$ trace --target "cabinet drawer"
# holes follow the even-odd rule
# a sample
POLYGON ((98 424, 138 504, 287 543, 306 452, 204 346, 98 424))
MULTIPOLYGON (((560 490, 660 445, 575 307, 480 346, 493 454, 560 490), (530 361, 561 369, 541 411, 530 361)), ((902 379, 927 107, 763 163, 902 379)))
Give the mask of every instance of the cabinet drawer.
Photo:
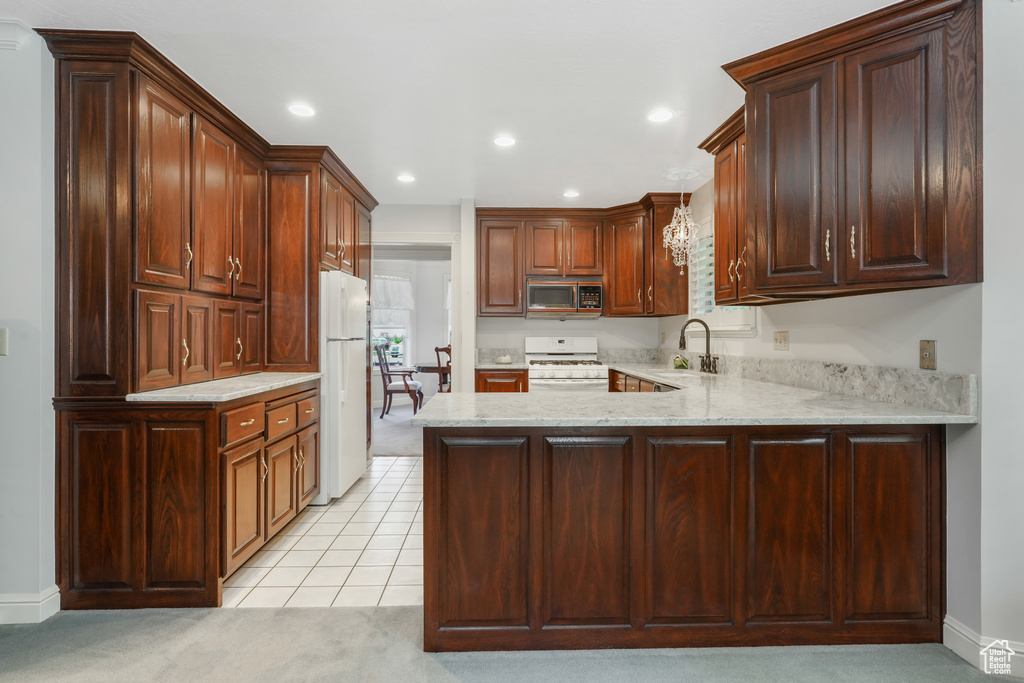
POLYGON ((319 416, 319 402, 317 396, 311 396, 297 402, 297 419, 300 426, 310 423, 317 420, 319 416))
POLYGON ((220 435, 220 446, 225 447, 245 440, 260 434, 264 431, 264 403, 254 403, 221 414, 220 435))
POLYGON ((278 436, 294 429, 297 426, 296 403, 290 403, 270 410, 266 414, 266 423, 267 427, 266 436, 266 440, 270 441, 278 436))

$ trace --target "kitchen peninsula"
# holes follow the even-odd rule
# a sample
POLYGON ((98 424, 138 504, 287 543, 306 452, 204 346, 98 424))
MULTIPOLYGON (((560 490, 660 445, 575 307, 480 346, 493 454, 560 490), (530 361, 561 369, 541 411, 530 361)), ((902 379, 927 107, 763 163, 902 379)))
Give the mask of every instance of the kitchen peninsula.
POLYGON ((650 378, 678 389, 660 393, 543 394, 453 394, 434 397, 413 422, 424 426, 425 650, 575 649, 621 647, 940 642, 944 611, 944 424, 977 422, 976 414, 960 414, 724 376, 647 368, 650 378))

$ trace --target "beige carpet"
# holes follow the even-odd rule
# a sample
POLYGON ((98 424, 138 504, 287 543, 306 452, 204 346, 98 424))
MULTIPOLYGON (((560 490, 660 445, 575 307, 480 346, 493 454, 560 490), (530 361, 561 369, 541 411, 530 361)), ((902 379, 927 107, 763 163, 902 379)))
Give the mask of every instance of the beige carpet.
POLYGON ((373 408, 373 447, 375 456, 422 456, 422 427, 413 427, 410 422, 413 415, 411 403, 407 404, 399 404, 395 403, 389 413, 380 418, 380 407, 373 408))

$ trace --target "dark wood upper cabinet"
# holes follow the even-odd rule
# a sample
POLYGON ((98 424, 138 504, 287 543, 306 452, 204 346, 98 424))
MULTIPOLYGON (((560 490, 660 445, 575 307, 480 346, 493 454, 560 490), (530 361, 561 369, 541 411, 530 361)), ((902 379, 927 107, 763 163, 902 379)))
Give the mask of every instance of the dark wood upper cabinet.
POLYGON ((663 232, 665 227, 671 223, 675 211, 683 199, 680 193, 649 193, 639 201, 645 212, 646 243, 644 247, 644 314, 658 316, 687 314, 689 307, 688 269, 675 265, 669 248, 665 246, 663 232))
POLYGON ((190 268, 194 266, 194 248, 191 235, 191 150, 192 110, 179 99, 147 77, 137 74, 135 81, 137 92, 135 179, 137 197, 135 275, 136 282, 169 286, 186 290, 190 285, 190 268))
POLYGON ((564 242, 565 274, 573 276, 601 276, 603 272, 602 220, 578 219, 570 218, 565 221, 564 230, 564 242))
POLYGON ((264 322, 263 305, 245 303, 241 304, 241 347, 240 370, 243 375, 261 371, 263 366, 263 342, 264 322))
POLYGON ((357 258, 355 266, 355 275, 367 282, 368 292, 372 281, 372 244, 371 240, 372 224, 371 212, 359 203, 356 207, 357 235, 356 239, 357 245, 357 258))
POLYGON ((241 368, 241 358, 244 350, 242 342, 242 313, 240 304, 234 302, 217 300, 214 307, 214 376, 219 379, 240 374, 241 368))
POLYGON ((234 188, 235 193, 233 245, 234 271, 233 296, 261 301, 264 291, 264 258, 265 240, 264 179, 263 162, 257 157, 240 146, 236 146, 234 188))
POLYGON ((523 221, 500 219, 483 219, 479 221, 477 239, 478 316, 522 316, 525 311, 523 296, 525 283, 523 261, 523 221))
POLYGON ((182 357, 180 383, 184 384, 212 380, 216 375, 215 327, 216 323, 214 301, 205 297, 184 295, 181 298, 181 313, 182 357))
POLYGON ((194 143, 193 159, 194 167, 193 200, 193 268, 192 289, 213 294, 231 295, 234 277, 233 243, 234 223, 233 210, 234 144, 228 135, 201 117, 197 116, 193 139, 194 143))
POLYGON ((136 366, 137 372, 136 391, 145 391, 178 385, 179 380, 179 360, 184 352, 180 328, 181 322, 180 314, 181 296, 174 294, 137 290, 135 318, 138 328, 136 339, 136 366))
MULTIPOLYGON (((977 52, 980 1, 921 0, 889 7, 722 67, 746 89, 747 151, 743 209, 748 217, 750 257, 735 259, 746 264, 751 297, 790 298, 803 294, 821 296, 976 282, 981 280, 980 62, 977 52)), ((723 155, 716 166, 726 186, 732 162, 723 155)), ((735 296, 719 281, 720 303, 735 296)))
POLYGON ((565 263, 563 259, 563 220, 552 220, 529 220, 525 222, 525 271, 527 276, 536 276, 545 275, 558 277, 565 274, 565 263))
POLYGON ((356 254, 356 207, 354 198, 334 175, 322 170, 320 178, 320 202, 321 264, 324 268, 354 273, 356 254))
POLYGON ((610 217, 605 225, 605 264, 604 283, 605 313, 610 316, 619 315, 643 315, 646 309, 644 299, 644 215, 635 213, 610 217))
POLYGON ((748 192, 753 203, 756 265, 753 275, 758 291, 808 285, 831 286, 838 282, 837 245, 840 241, 838 207, 838 134, 837 95, 838 65, 835 60, 789 72, 757 83, 748 94, 748 104, 753 110, 754 131, 751 150, 754 160, 748 171, 748 192))
POLYGON ((919 280, 946 276, 946 256, 944 206, 945 164, 944 108, 948 98, 943 58, 944 30, 937 29, 890 41, 845 58, 846 212, 844 247, 847 282, 919 280))

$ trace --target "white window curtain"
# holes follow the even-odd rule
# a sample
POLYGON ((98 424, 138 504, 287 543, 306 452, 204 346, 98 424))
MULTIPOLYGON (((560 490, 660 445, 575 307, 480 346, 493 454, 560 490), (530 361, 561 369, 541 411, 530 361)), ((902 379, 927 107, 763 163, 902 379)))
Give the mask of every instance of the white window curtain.
POLYGON ((373 279, 372 298, 372 323, 375 328, 401 328, 408 330, 411 324, 411 313, 414 307, 414 300, 412 283, 410 279, 406 277, 385 275, 375 275, 373 279))

